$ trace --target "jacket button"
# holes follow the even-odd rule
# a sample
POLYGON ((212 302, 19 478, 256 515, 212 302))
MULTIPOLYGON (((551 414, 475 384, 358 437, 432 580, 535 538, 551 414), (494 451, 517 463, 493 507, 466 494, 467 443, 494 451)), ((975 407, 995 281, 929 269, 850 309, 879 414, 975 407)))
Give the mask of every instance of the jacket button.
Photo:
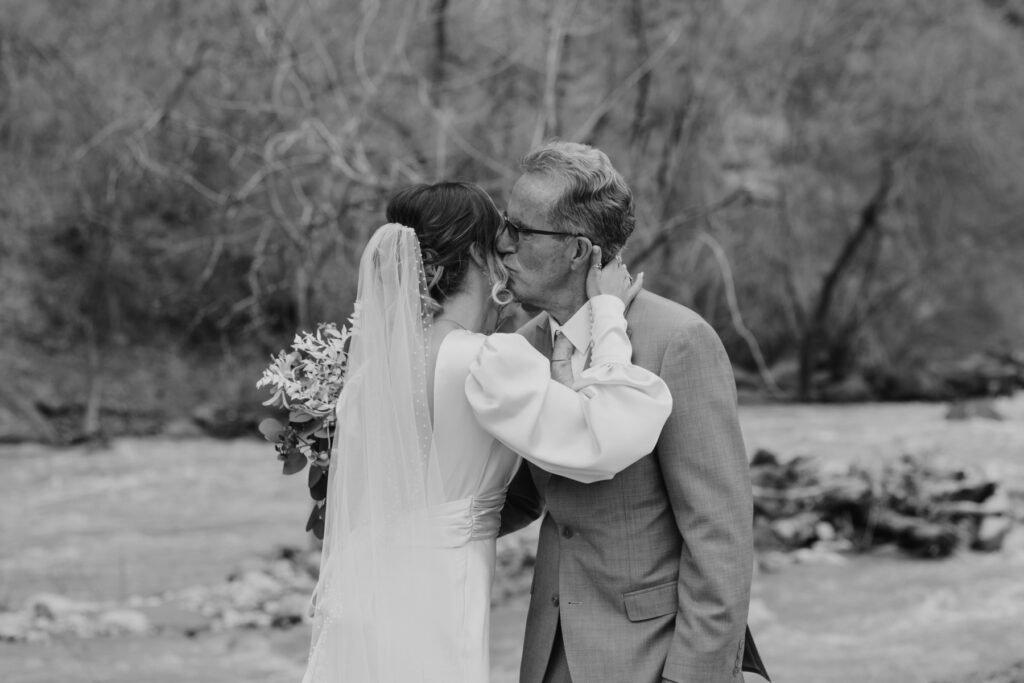
POLYGON ((559 608, 559 597, 557 594, 552 596, 551 601, 553 606, 557 608, 558 606, 559 608))
POLYGON ((573 530, 569 526, 563 527, 562 536, 567 539, 572 538, 574 534, 573 530))

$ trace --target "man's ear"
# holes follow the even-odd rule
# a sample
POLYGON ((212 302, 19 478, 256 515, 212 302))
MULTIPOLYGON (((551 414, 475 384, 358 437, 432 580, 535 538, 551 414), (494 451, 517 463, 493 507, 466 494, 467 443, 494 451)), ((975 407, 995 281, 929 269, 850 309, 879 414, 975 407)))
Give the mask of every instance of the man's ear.
POLYGON ((575 249, 571 260, 573 269, 581 268, 588 268, 590 264, 590 258, 593 247, 592 243, 588 237, 574 237, 575 249))

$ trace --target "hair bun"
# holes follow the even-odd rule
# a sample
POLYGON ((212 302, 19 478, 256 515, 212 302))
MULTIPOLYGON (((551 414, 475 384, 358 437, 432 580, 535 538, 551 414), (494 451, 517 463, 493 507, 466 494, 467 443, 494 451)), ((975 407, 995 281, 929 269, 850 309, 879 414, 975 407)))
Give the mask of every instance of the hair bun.
MULTIPOLYGON (((428 291, 433 291, 444 274, 445 269, 443 265, 437 265, 433 263, 427 263, 424 258, 424 271, 427 282, 427 287, 428 291)), ((424 256, 426 256, 426 251, 424 251, 424 256)))

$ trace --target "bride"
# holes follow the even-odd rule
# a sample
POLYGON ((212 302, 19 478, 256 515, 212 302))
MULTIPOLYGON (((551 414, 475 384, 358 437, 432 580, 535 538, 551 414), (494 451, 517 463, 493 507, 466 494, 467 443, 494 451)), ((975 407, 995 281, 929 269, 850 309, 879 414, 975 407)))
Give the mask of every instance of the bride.
POLYGON ((587 483, 607 479, 651 451, 672 406, 668 389, 657 376, 632 364, 623 311, 639 289, 619 262, 600 268, 600 252, 585 238, 569 235, 592 253, 588 282, 594 339, 590 366, 565 385, 552 377, 553 364, 518 334, 492 334, 500 307, 512 297, 504 287, 506 275, 494 248, 503 221, 489 196, 475 184, 448 182, 408 187, 393 197, 387 208, 388 223, 374 233, 361 259, 355 319, 344 389, 337 404, 338 428, 329 474, 327 519, 319 582, 314 597, 313 639, 304 683, 485 683, 488 679, 489 601, 501 507, 521 456, 550 471, 587 483))

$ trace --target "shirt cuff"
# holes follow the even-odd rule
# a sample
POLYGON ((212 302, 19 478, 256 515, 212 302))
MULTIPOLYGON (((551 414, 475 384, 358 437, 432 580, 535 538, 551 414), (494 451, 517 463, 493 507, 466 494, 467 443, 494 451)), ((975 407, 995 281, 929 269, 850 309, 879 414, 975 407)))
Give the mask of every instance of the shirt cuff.
POLYGON ((604 294, 595 296, 590 299, 592 318, 592 334, 593 346, 590 365, 594 366, 612 363, 630 364, 632 354, 632 347, 626 332, 627 327, 624 315, 626 305, 618 296, 604 294))

